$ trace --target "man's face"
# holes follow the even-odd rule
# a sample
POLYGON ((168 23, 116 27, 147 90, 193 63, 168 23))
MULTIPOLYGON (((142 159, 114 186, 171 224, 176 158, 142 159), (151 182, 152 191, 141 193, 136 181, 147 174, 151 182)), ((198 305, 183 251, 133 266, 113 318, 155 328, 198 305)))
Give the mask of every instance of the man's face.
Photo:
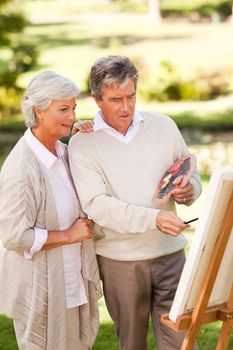
POLYGON ((125 135, 133 119, 135 109, 136 97, 136 91, 133 79, 128 81, 121 85, 114 83, 110 86, 106 86, 102 88, 102 95, 101 100, 95 96, 93 96, 97 104, 101 111, 105 121, 108 124, 122 134, 125 135))

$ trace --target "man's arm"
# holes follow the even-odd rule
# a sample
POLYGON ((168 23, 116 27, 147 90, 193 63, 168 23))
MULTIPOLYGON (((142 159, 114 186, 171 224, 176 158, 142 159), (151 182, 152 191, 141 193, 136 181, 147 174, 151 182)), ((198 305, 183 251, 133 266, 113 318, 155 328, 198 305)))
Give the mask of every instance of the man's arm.
POLYGON ((154 208, 150 208, 132 204, 110 195, 108 191, 107 187, 102 178, 98 168, 95 166, 94 161, 90 160, 75 136, 71 140, 69 144, 68 149, 70 167, 73 178, 81 203, 83 209, 90 218, 99 225, 116 231, 120 233, 142 233, 156 228, 157 223, 159 229, 163 228, 163 232, 175 236, 179 234, 187 225, 173 213, 159 210, 154 208))

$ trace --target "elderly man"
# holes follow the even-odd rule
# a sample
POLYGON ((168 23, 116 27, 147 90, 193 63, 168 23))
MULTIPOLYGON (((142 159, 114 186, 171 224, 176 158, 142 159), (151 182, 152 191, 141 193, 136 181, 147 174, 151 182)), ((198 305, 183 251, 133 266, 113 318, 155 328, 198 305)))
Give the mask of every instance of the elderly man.
POLYGON ((93 98, 99 108, 94 121, 93 132, 86 134, 78 133, 72 137, 68 148, 71 171, 81 202, 83 209, 95 223, 95 245, 107 308, 113 320, 122 350, 145 350, 149 317, 151 313, 158 350, 169 350, 180 349, 185 334, 175 332, 160 322, 160 315, 170 310, 185 259, 184 250, 187 241, 181 232, 188 227, 175 213, 175 203, 189 205, 197 198, 201 191, 201 186, 198 174, 195 170, 186 186, 177 185, 171 198, 163 209, 155 207, 152 200, 156 187, 165 171, 177 160, 189 154, 183 139, 174 122, 166 116, 135 111, 138 71, 128 57, 116 56, 108 56, 98 60, 92 67, 90 77, 90 86, 93 98))

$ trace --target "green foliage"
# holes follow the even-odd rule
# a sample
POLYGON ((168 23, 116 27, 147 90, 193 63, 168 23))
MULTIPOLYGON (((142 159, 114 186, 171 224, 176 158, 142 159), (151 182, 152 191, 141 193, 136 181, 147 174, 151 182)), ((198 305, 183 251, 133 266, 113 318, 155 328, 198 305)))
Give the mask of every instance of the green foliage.
POLYGON ((19 111, 19 107, 20 105, 22 92, 19 90, 14 89, 16 88, 8 88, 1 86, 1 81, 0 83, 0 120, 6 119, 16 115, 19 111))
POLYGON ((19 45, 12 47, 13 54, 11 64, 11 70, 14 72, 23 73, 28 71, 34 67, 38 57, 38 53, 36 49, 32 45, 25 43, 20 43, 19 45))
POLYGON ((220 95, 226 94, 229 89, 229 75, 223 71, 204 72, 198 73, 195 77, 187 78, 182 78, 180 73, 177 68, 168 61, 161 61, 159 64, 157 74, 150 74, 149 80, 146 76, 139 88, 139 94, 147 101, 151 101, 156 100, 162 102, 171 100, 178 101, 182 100, 197 101, 201 100, 203 101, 215 98, 220 95))
POLYGON ((34 45, 26 43, 22 38, 22 34, 27 22, 22 13, 15 12, 12 8, 17 5, 11 0, 0 0, 0 75, 0 119, 19 110, 19 104, 20 90, 17 85, 17 81, 20 74, 26 72, 34 67, 36 63, 38 55, 37 49, 34 45))
POLYGON ((17 14, 13 12, 11 13, 6 14, 3 4, 0 3, 0 46, 4 46, 10 44, 11 42, 11 34, 21 32, 26 24, 26 21, 22 14, 17 14))
POLYGON ((218 15, 220 19, 224 20, 231 15, 232 9, 232 0, 198 0, 192 1, 166 0, 161 1, 161 10, 163 17, 173 16, 175 15, 179 17, 182 16, 190 17, 192 19, 194 14, 196 15, 196 19, 200 21, 201 17, 213 18, 214 15, 218 15))
POLYGON ((83 81, 82 94, 89 95, 90 95, 91 91, 90 90, 89 84, 90 74, 90 69, 86 71, 86 75, 84 77, 83 81))
MULTIPOLYGON (((229 131, 233 131, 233 115, 231 110, 220 113, 218 112, 204 113, 200 114, 190 111, 183 112, 177 113, 168 113, 174 120, 179 128, 180 129, 189 129, 193 131, 195 129, 205 132, 229 131)), ((4 122, 0 123, 0 133, 3 134, 9 133, 14 134, 23 133, 26 128, 23 120, 9 120, 8 122, 4 122)), ((93 118, 90 116, 86 116, 85 119, 91 120, 93 118)))
POLYGON ((11 119, 11 121, 0 123, 0 132, 3 133, 23 133, 26 129, 24 121, 12 121, 11 119))
MULTIPOLYGON (((224 20, 231 15, 232 0, 195 0, 191 1, 183 0, 161 0, 160 2, 162 17, 189 17, 190 19, 195 18, 199 21, 203 18, 214 18, 214 15, 218 14, 219 18, 224 20)), ((117 5, 116 10, 121 11, 128 11, 142 13, 147 13, 149 8, 149 0, 109 0, 109 2, 117 5)))
POLYGON ((204 131, 212 132, 219 131, 228 131, 233 130, 233 116, 232 111, 228 111, 214 114, 214 113, 202 115, 199 115, 192 112, 187 112, 176 114, 170 115, 174 120, 180 129, 196 129, 204 131))

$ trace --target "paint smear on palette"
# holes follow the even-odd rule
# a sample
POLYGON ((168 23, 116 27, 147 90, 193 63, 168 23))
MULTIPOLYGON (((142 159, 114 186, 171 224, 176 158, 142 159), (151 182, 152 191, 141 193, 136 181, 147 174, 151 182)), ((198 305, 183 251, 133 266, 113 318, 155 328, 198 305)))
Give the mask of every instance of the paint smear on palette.
POLYGON ((175 187, 174 180, 180 180, 181 182, 179 186, 184 187, 188 182, 192 174, 196 164, 196 156, 193 154, 189 154, 189 155, 176 161, 165 173, 162 178, 157 188, 153 197, 153 201, 156 206, 162 206, 168 201, 171 196, 172 191, 175 187))

